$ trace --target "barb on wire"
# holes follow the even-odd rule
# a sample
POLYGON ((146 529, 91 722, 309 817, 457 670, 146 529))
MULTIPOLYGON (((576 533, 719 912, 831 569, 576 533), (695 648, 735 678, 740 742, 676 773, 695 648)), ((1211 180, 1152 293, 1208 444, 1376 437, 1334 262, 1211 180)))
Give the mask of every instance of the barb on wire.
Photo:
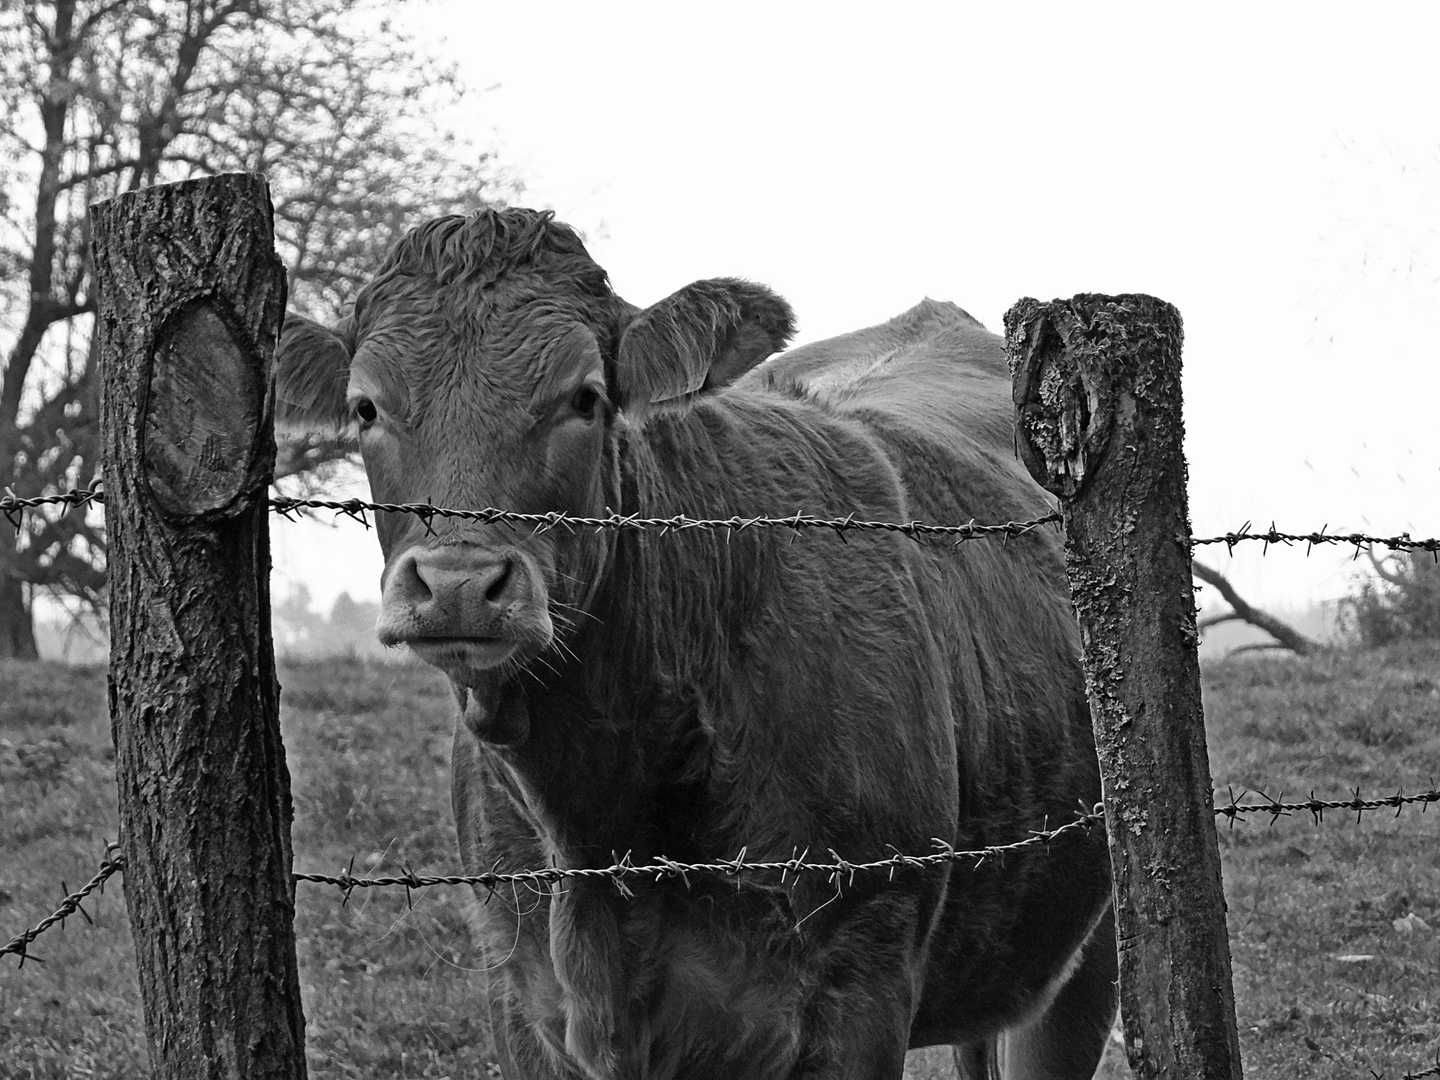
POLYGON ((66 896, 56 910, 33 927, 22 932, 0 948, 0 956, 14 954, 19 956, 19 966, 23 967, 27 958, 43 964, 42 958, 31 955, 28 950, 31 943, 57 922, 63 925, 65 919, 78 912, 89 922, 90 918, 81 906, 82 900, 98 889, 102 890, 106 880, 123 868, 123 858, 118 852, 118 843, 107 843, 98 872, 88 882, 77 891, 66 896))

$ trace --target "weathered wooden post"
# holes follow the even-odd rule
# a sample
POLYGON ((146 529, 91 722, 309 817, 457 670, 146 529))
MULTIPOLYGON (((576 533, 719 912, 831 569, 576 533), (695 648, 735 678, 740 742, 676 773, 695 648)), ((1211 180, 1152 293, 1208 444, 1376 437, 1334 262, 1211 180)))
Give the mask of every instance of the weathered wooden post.
POLYGON ((1005 315, 1021 456, 1036 479, 1059 498, 1065 526, 1067 571, 1082 631, 1084 664, 1103 782, 1120 944, 1121 1004, 1131 1065, 1144 1080, 1238 1080, 1241 1076, 1224 901, 1201 704, 1181 410, 1181 319, 1175 308, 1152 297, 1081 295, 1066 301, 1019 300, 1005 315))
POLYGON ((263 178, 238 174, 136 191, 92 207, 103 383, 102 429, 109 558, 111 643, 109 698, 115 742, 125 891, 136 951, 152 1064, 160 1079, 304 1077, 303 1026, 294 937, 290 786, 278 724, 278 690, 270 632, 267 493, 274 462, 271 361, 285 302, 285 273, 273 250, 271 206, 263 178))

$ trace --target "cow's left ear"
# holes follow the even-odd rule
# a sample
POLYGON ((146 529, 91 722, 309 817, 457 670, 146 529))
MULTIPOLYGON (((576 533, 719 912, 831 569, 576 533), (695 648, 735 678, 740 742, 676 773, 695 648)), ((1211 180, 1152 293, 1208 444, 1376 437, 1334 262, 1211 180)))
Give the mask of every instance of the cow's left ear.
POLYGON ((681 399, 728 385, 776 351, 783 349, 794 331, 794 314, 788 303, 764 286, 738 279, 722 278, 696 281, 637 314, 624 331, 617 350, 616 379, 619 405, 634 414, 653 404, 681 399))
POLYGON ((351 354, 347 341, 348 323, 344 319, 334 331, 298 314, 288 313, 285 318, 275 354, 277 402, 276 426, 286 432, 313 431, 337 432, 344 430, 349 422, 346 395, 351 354))

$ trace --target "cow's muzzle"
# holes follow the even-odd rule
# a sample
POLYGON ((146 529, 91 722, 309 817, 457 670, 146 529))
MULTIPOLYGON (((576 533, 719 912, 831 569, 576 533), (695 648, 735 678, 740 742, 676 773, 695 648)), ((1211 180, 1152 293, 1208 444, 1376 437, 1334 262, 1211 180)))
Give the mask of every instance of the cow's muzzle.
POLYGON ((463 543, 435 547, 417 546, 405 550, 387 570, 382 589, 382 608, 376 634, 384 645, 408 645, 421 658, 463 682, 465 674, 488 670, 511 660, 524 660, 547 647, 554 636, 543 579, 532 558, 515 548, 494 549, 463 543))

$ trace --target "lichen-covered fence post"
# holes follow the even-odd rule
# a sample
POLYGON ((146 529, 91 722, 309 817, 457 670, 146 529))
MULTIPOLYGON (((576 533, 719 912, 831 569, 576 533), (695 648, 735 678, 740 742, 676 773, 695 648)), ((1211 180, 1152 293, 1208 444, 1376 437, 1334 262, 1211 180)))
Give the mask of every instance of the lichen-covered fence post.
POLYGON ((270 201, 263 178, 231 175, 135 191, 92 207, 99 312, 106 517, 109 545, 111 647, 109 697, 116 753, 124 879, 153 1069, 159 1079, 304 1077, 303 1026, 294 940, 290 789, 278 722, 278 690, 270 632, 267 496, 274 460, 271 362, 286 296, 284 271, 274 252, 270 201))
POLYGON ((1084 667, 1102 773, 1120 945, 1121 1005, 1131 1064, 1143 1080, 1238 1080, 1241 1075, 1222 884, 1201 703, 1181 411, 1181 319, 1175 308, 1151 297, 1083 295, 1047 303, 1022 298, 1005 315, 1021 457, 1037 480, 1059 498, 1064 521, 1067 570, 1082 632, 1084 667))

